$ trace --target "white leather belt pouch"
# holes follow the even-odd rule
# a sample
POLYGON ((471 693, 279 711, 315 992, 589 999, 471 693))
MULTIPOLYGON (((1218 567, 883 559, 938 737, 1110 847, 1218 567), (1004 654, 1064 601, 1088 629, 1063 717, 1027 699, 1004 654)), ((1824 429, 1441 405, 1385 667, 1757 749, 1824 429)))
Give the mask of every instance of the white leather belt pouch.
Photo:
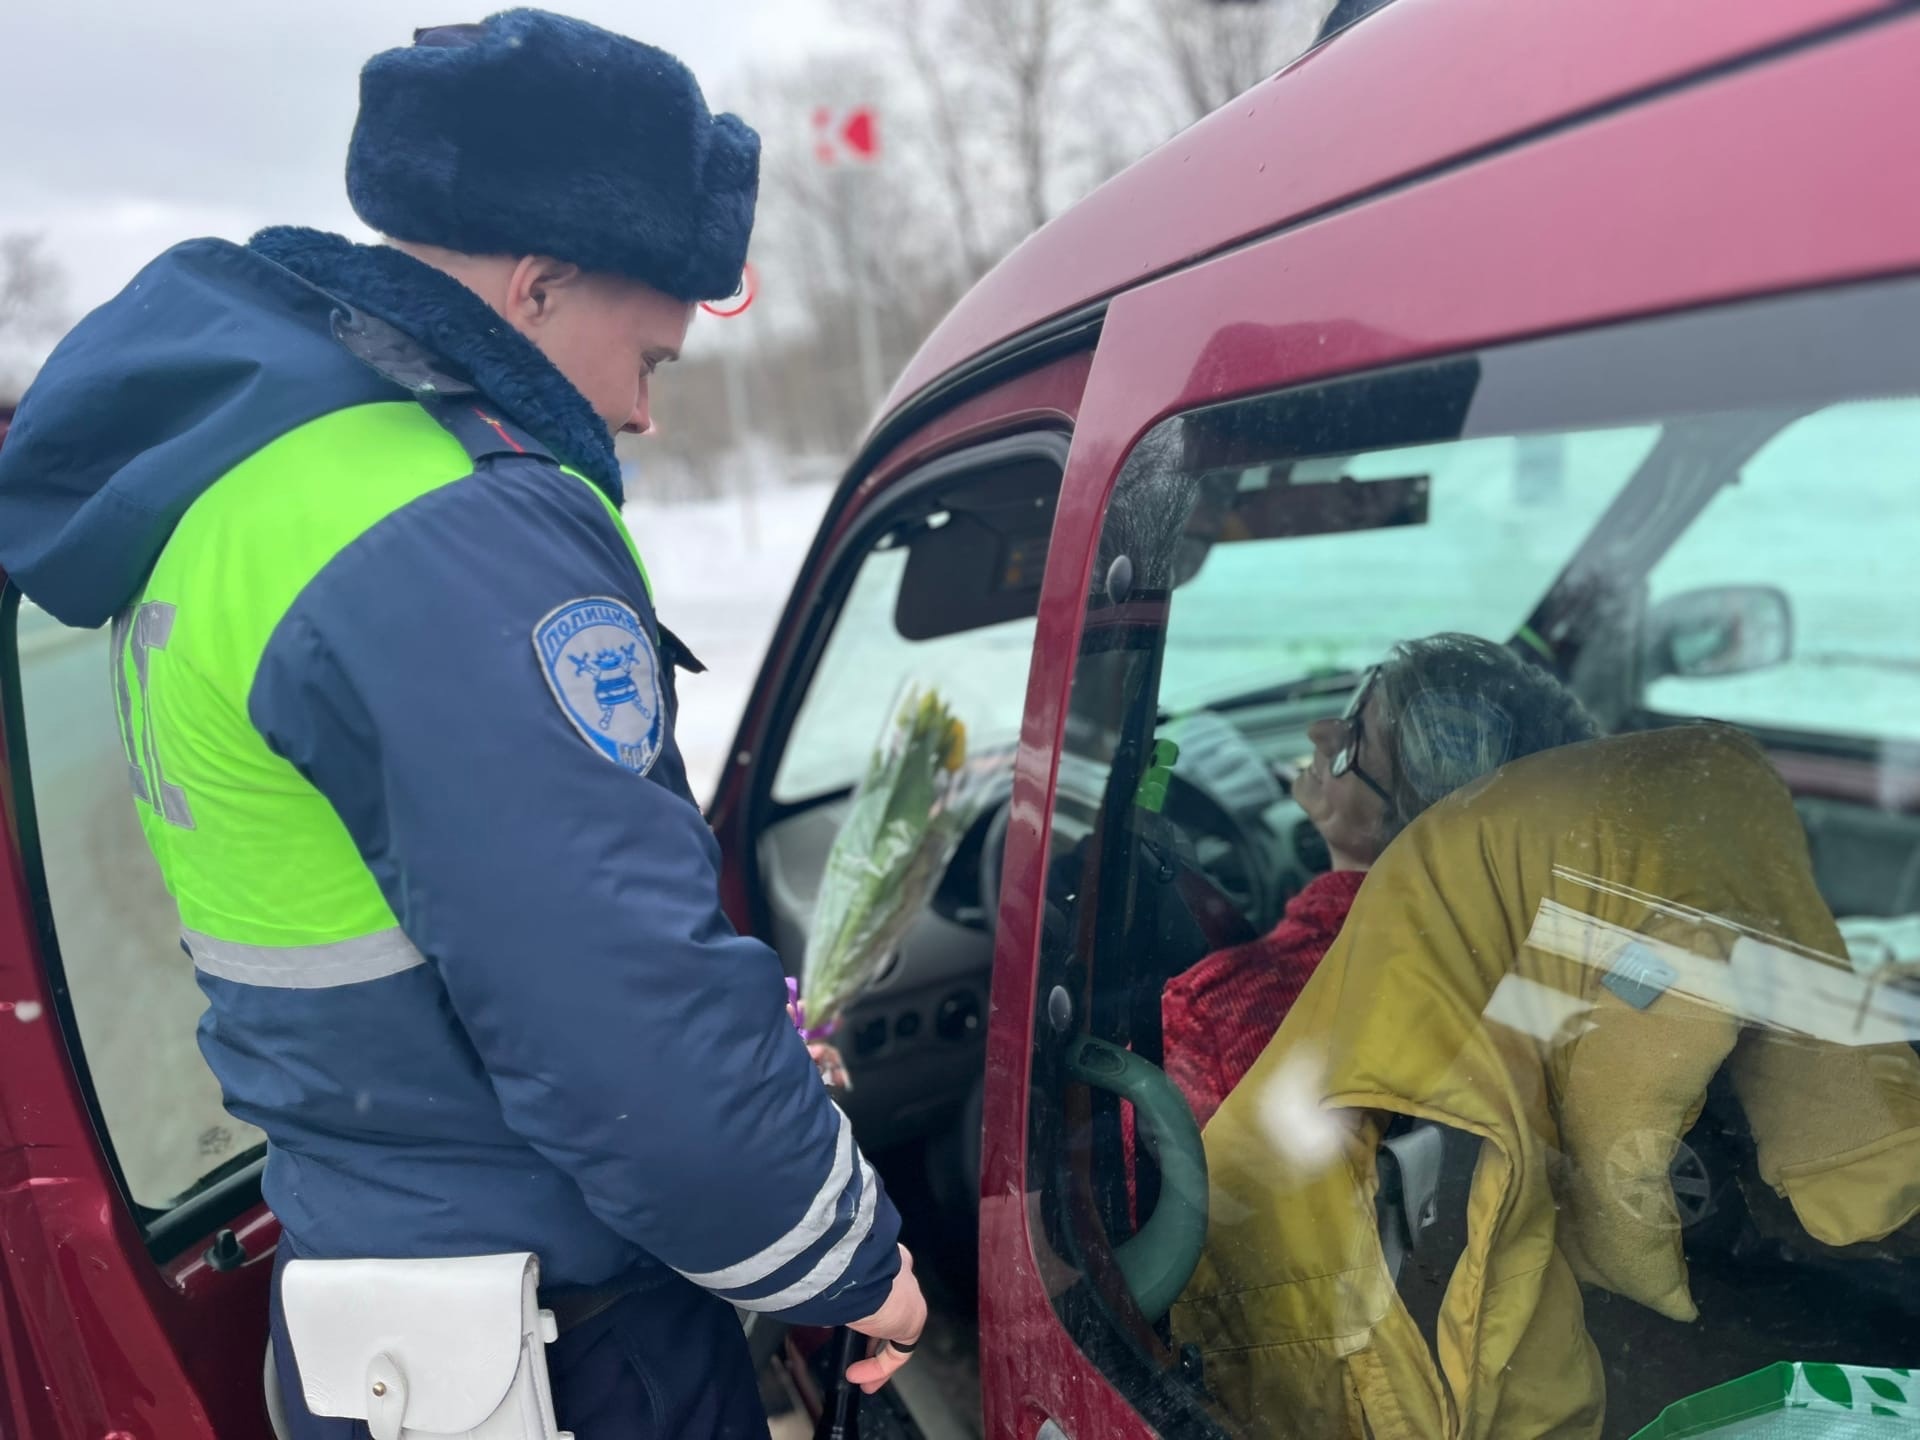
POLYGON ((282 1305, 306 1405, 313 1415, 365 1421, 374 1440, 571 1440, 556 1429, 544 1349, 556 1336, 552 1315, 537 1305, 538 1259, 529 1253, 440 1259, 288 1261, 282 1275, 282 1305))

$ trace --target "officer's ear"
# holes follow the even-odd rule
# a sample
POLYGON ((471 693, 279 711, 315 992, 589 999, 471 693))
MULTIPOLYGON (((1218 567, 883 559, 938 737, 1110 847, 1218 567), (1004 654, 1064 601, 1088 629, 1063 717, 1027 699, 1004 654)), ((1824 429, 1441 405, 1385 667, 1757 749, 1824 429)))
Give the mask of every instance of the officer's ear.
POLYGON ((583 273, 577 265, 548 256, 530 255, 521 257, 515 264, 509 278, 506 298, 508 318, 524 331, 538 327, 550 319, 557 303, 583 279, 583 273))

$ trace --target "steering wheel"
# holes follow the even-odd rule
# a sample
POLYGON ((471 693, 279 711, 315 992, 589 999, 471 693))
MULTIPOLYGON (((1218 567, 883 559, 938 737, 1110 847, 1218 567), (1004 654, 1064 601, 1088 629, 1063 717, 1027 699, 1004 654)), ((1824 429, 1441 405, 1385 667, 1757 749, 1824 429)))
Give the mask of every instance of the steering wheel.
POLYGON ((990 929, 997 924, 1004 860, 1012 813, 1012 802, 1010 798, 996 805, 982 841, 978 886, 980 903, 990 929))
MULTIPOLYGON (((1170 776, 1162 817, 1192 842, 1195 859, 1169 854, 1163 860, 1180 870, 1181 889, 1204 929, 1209 913, 1237 915, 1251 933, 1237 938, 1250 938, 1277 920, 1284 895, 1283 871, 1289 862, 1242 818, 1199 785, 1175 772, 1170 776)), ((1012 810, 1010 799, 995 809, 982 840, 978 886, 981 905, 990 922, 998 915, 1006 845, 1012 810)))
POLYGON ((1125 1099, 1134 1107, 1139 1139, 1157 1159, 1161 1174, 1159 1199, 1139 1231, 1114 1249, 1114 1259, 1139 1309, 1150 1323, 1162 1319, 1185 1288, 1201 1260, 1207 1233, 1209 1208, 1206 1159, 1199 1128, 1183 1096, 1160 1069, 1135 1054, 1093 1037, 1082 1035, 1070 1039, 1066 1067, 1075 1080, 1125 1099))
MULTIPOLYGON (((1226 900, 1257 934, 1280 918, 1282 862, 1276 846, 1257 833, 1247 819, 1227 806, 1202 785, 1176 771, 1170 778, 1162 816, 1191 843, 1195 859, 1188 869, 1197 873, 1197 879, 1226 900)), ((1183 889, 1192 894, 1191 878, 1183 889)))

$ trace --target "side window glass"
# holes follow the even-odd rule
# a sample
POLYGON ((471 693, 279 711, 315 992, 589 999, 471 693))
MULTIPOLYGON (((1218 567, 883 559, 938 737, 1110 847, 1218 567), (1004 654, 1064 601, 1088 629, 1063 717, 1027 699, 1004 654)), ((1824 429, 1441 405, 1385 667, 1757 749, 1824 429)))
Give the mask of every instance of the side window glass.
POLYGON ((777 804, 800 804, 850 788, 862 777, 891 705, 909 681, 937 681, 949 705, 966 721, 974 750, 1010 748, 1019 735, 1042 579, 1066 446, 1065 437, 1047 433, 992 443, 929 468, 936 473, 905 484, 914 493, 871 541, 831 624, 778 762, 771 793, 777 804))
POLYGON ((1920 397, 1836 404, 1790 424, 1765 443, 1650 574, 1652 615, 1670 628, 1652 639, 1646 705, 1656 713, 1705 714, 1764 729, 1920 744, 1920 628, 1913 624, 1920 593, 1911 558, 1920 553, 1920 397), (1754 668, 1727 665, 1729 648, 1746 648, 1754 668))
POLYGON ((799 802, 853 786, 864 772, 874 743, 903 684, 916 677, 937 678, 982 745, 1010 744, 1018 735, 1035 623, 1030 616, 919 639, 902 635, 897 616, 910 556, 909 547, 889 539, 864 559, 803 700, 775 779, 774 798, 782 802, 799 802))
MULTIPOLYGON (((1920 586, 1895 559, 1907 536, 1915 422, 1871 365, 1754 375, 1751 406, 1729 404, 1743 365, 1845 345, 1848 322, 1803 299, 1555 339, 1218 405, 1168 419, 1143 436, 1115 482, 1093 568, 1051 820, 1028 1147, 1035 1244, 1062 1324, 1162 1435, 1637 1434, 1675 1405, 1689 1426, 1809 1408, 1920 1423, 1904 1339, 1920 1324, 1920 893, 1920 778, 1900 740, 1914 723, 1906 634, 1920 586)), ((1883 297, 1920 324, 1920 285, 1883 297)))
MULTIPOLYGON (((225 1113, 218 1084, 198 1051, 195 1026, 206 1003, 180 941, 179 919, 143 836, 129 783, 166 783, 135 733, 129 751, 123 716, 141 712, 119 693, 122 668, 111 663, 121 630, 71 630, 22 601, 12 639, 17 657, 38 851, 80 1054, 92 1086, 106 1138, 135 1205, 151 1219, 181 1203, 223 1175, 257 1157, 263 1136, 225 1113)), ((191 823, 184 796, 165 813, 172 823, 191 823)))

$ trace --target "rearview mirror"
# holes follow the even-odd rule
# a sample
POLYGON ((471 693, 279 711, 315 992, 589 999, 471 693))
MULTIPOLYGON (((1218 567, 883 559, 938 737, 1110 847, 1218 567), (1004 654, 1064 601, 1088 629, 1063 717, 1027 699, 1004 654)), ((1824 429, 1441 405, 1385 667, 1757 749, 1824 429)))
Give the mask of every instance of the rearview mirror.
POLYGON ((1784 591, 1772 586, 1722 586, 1686 591, 1652 606, 1646 620, 1643 675, 1647 683, 1665 677, 1705 678, 1749 673, 1784 663, 1792 654, 1791 606, 1784 591))
POLYGON ((1431 481, 1427 474, 1361 480, 1345 473, 1343 457, 1328 461, 1304 461, 1207 474, 1171 557, 1171 587, 1181 587, 1197 576, 1214 546, 1428 524, 1431 481))

